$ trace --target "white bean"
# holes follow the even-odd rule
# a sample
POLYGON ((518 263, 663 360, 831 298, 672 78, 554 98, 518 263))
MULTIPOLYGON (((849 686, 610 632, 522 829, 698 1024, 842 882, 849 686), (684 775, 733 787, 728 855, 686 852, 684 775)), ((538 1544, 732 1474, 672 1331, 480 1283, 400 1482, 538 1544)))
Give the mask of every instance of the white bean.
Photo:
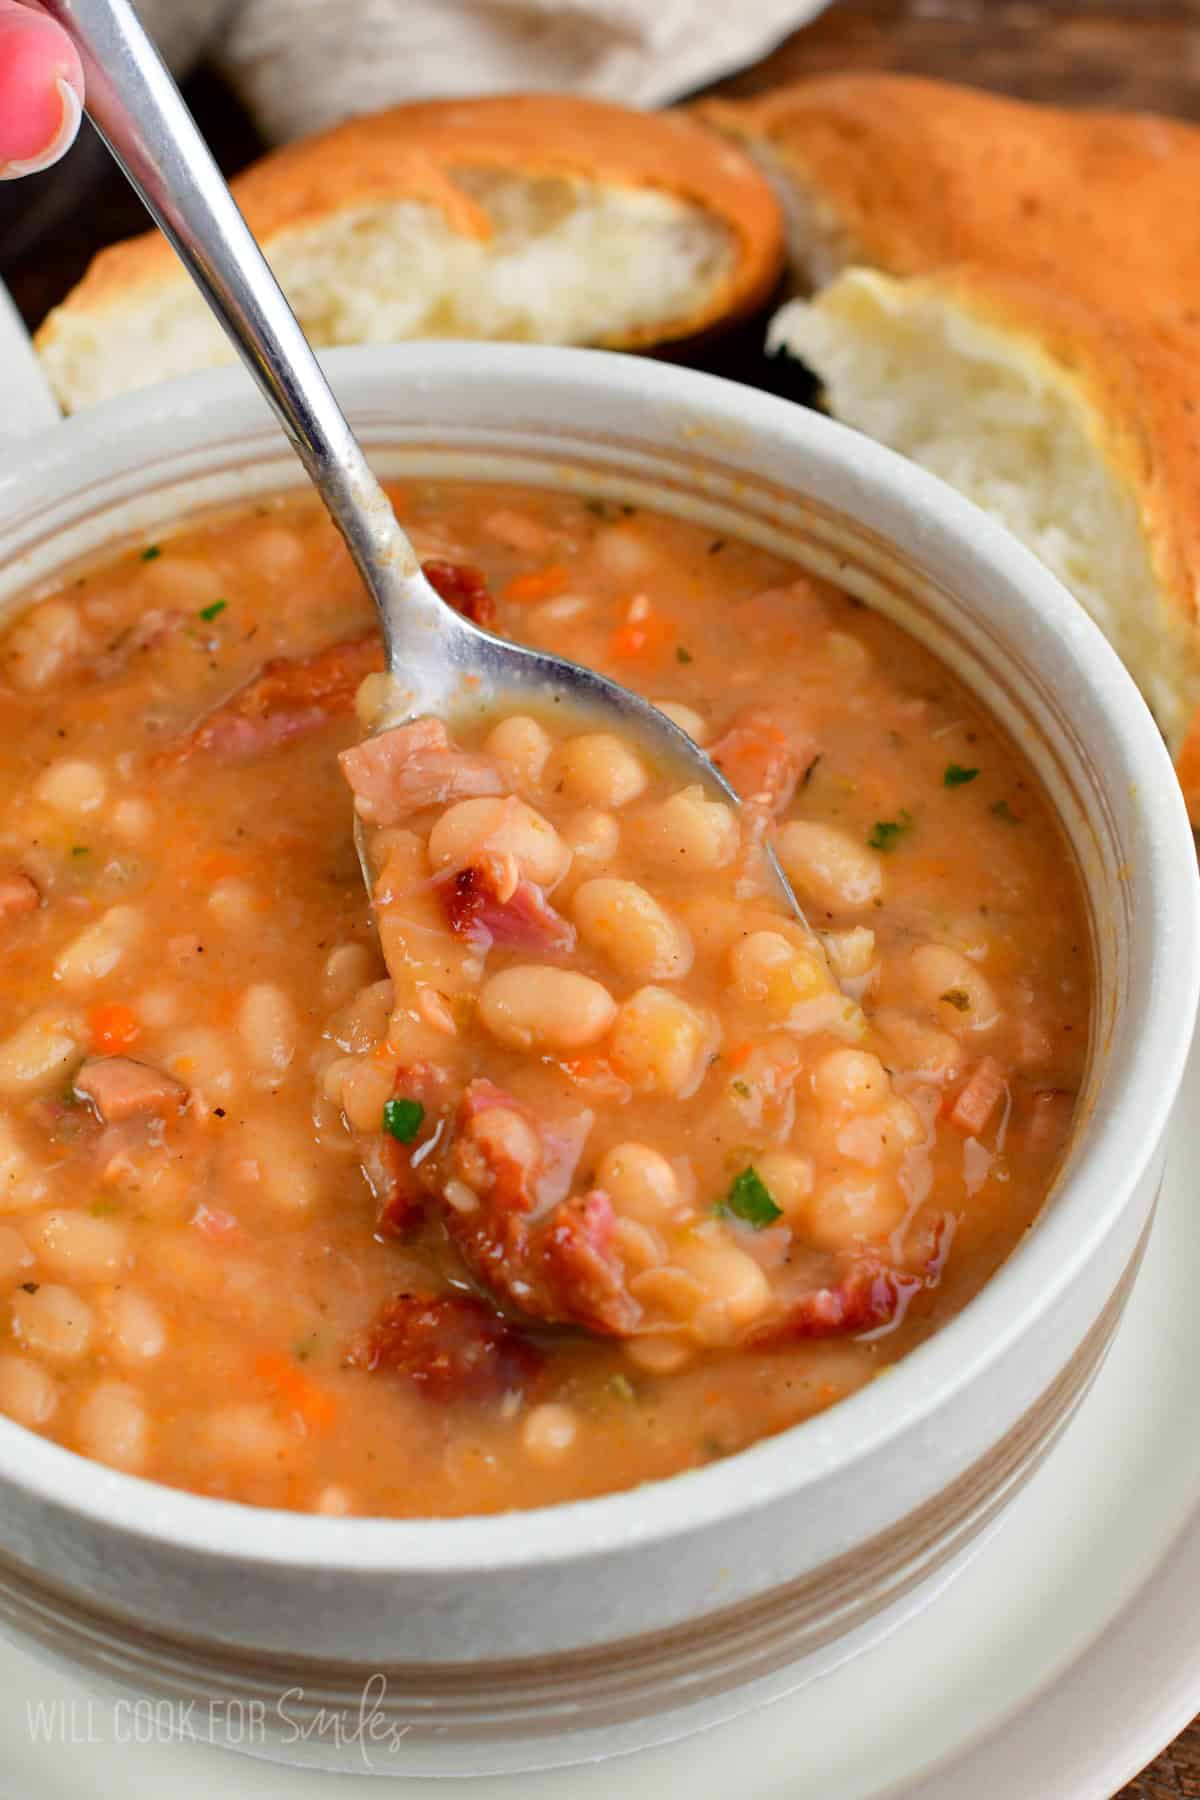
POLYGON ((687 931, 641 886, 631 881, 602 877, 585 882, 577 890, 572 901, 572 915, 586 944, 603 952, 618 969, 636 981, 679 979, 688 973, 694 956, 687 931))
POLYGON ((550 1464, 560 1461, 573 1445, 578 1433, 578 1421, 574 1410, 568 1406, 547 1402, 532 1408, 526 1416, 521 1429, 522 1446, 527 1454, 539 1463, 550 1464))
POLYGON ((166 1344, 166 1327, 160 1310, 149 1298, 131 1289, 122 1288, 115 1291, 109 1298, 106 1311, 113 1354, 122 1362, 135 1366, 152 1361, 161 1354, 166 1344))
POLYGON ((573 855, 575 873, 582 872, 591 875, 608 866, 616 855, 620 840, 620 828, 616 819, 610 814, 594 808, 585 808, 572 815, 563 823, 562 834, 573 855))
POLYGON ((503 799, 477 798, 464 800, 448 807, 434 825, 428 840, 428 856, 433 869, 462 869, 484 852, 513 857, 522 877, 550 889, 562 878, 570 861, 570 853, 554 826, 540 813, 513 795, 503 799))
POLYGON ((601 1159, 597 1173, 598 1184, 609 1196, 616 1211, 625 1217, 648 1225, 660 1225, 678 1216, 681 1206, 678 1180, 670 1162, 655 1149, 637 1142, 627 1142, 611 1147, 601 1159))
POLYGON ((753 1166, 774 1200, 790 1223, 795 1224, 804 1219, 806 1203, 814 1185, 814 1172, 812 1158, 804 1154, 785 1150, 769 1150, 755 1155, 753 1166))
POLYGON ((14 1227, 0 1224, 0 1283, 12 1284, 18 1276, 33 1267, 35 1259, 26 1241, 14 1227))
POLYGON ((610 1056, 615 1070, 638 1091, 688 1098, 701 1083, 711 1058, 720 1046, 720 1029, 714 1017, 689 1004, 671 991, 654 985, 641 988, 620 1007, 612 1033, 610 1056))
POLYGON ((483 1024, 499 1041, 521 1049, 541 1048, 560 1051, 580 1050, 605 1035, 617 1012, 609 991, 600 983, 577 972, 546 965, 518 965, 498 972, 485 983, 479 998, 478 1015, 483 1024))
POLYGON ((235 1090, 235 1072, 231 1048, 222 1033, 211 1027, 195 1026, 177 1034, 164 1059, 167 1070, 187 1086, 200 1092, 205 1099, 228 1099, 235 1090))
POLYGON ((637 798, 648 786, 648 776, 640 758, 621 738, 609 733, 589 733, 567 740, 561 751, 562 784, 568 800, 576 804, 610 809, 622 806, 637 798))
POLYGON ((553 740, 538 720, 522 715, 514 715, 499 722, 488 735, 483 749, 498 762, 511 786, 519 792, 536 794, 553 748, 553 740))
POLYGON ((92 1216, 80 1210, 64 1209, 43 1214, 29 1221, 25 1227, 28 1240, 44 1269, 52 1275, 97 1281, 114 1276, 126 1265, 128 1258, 128 1228, 118 1220, 92 1216))
POLYGON ((906 1209, 903 1195, 891 1184, 864 1174, 819 1185, 808 1203, 806 1222, 807 1233, 820 1246, 834 1250, 848 1249, 865 1240, 880 1240, 899 1225, 906 1209))
POLYGON ((14 1097, 45 1091, 60 1082, 69 1066, 79 1059, 81 1033, 76 1022, 66 1018, 58 1011, 46 1009, 32 1015, 0 1044, 0 1095, 14 1097))
POLYGON ((781 827, 776 838, 776 850, 786 873, 801 898, 831 911, 854 910, 871 906, 883 892, 883 870, 879 856, 835 827, 812 821, 793 821, 781 827))
POLYGON ((93 1337, 94 1317, 92 1310, 81 1297, 65 1286, 54 1284, 41 1284, 31 1293, 20 1290, 11 1298, 13 1333, 21 1343, 39 1353, 65 1361, 76 1360, 86 1352, 93 1337))
POLYGON ((51 764, 34 783, 33 792, 35 798, 63 816, 72 819, 86 817, 101 808, 107 794, 107 779, 99 765, 80 759, 62 759, 51 764))
POLYGON ((635 844, 660 868, 686 876, 726 867, 737 855, 741 834, 735 814, 727 804, 707 798, 701 786, 687 787, 639 815, 631 824, 635 844))
POLYGON ((762 1269, 752 1257, 732 1243, 722 1231, 721 1235, 697 1236, 676 1251, 677 1262, 699 1285, 702 1298, 691 1321, 692 1329, 703 1343, 724 1343, 765 1310, 770 1300, 770 1285, 762 1269))
POLYGON ((209 1414, 202 1427, 201 1439, 209 1457, 218 1467, 231 1463, 243 1469, 263 1469, 276 1465, 296 1450, 299 1441, 295 1432, 280 1420, 269 1406, 253 1402, 241 1402, 222 1407, 209 1414))
POLYGON ((372 968, 372 958, 366 946, 358 943, 347 943, 336 947, 328 953, 323 966, 321 996, 324 1004, 331 1008, 344 1006, 367 984, 372 968))
POLYGON ((863 1112, 876 1111, 887 1100, 890 1090, 887 1074, 880 1060, 869 1052, 846 1048, 830 1052, 814 1068, 812 1080, 814 1093, 822 1103, 834 1109, 863 1112))
POLYGON ((667 717, 699 745, 704 745, 711 734, 708 722, 694 709, 682 703, 658 699, 652 703, 667 717))
POLYGON ((51 600, 36 607, 14 627, 8 641, 11 674, 17 685, 29 691, 37 691, 46 687, 66 666, 89 648, 89 640, 77 607, 65 601, 51 600))
POLYGON ((730 954, 730 967, 734 990, 743 1001, 765 1011, 768 1017, 784 1023, 800 1008, 830 992, 833 985, 829 970, 815 946, 796 943, 778 930, 752 931, 733 945, 730 954))
POLYGON ((243 931, 252 926, 261 919, 263 909, 258 894, 252 884, 238 877, 227 877, 216 882, 208 894, 207 905, 217 923, 229 931, 243 931))
POLYGON ((131 843, 145 842, 152 835, 155 825, 155 816, 153 808, 147 800, 139 796, 130 796, 122 799, 114 806, 110 815, 111 825, 116 834, 131 843))
POLYGON ((0 1411, 24 1426, 38 1428, 48 1423, 56 1408, 59 1395, 58 1386, 51 1375, 39 1364, 17 1355, 3 1354, 0 1358, 0 1411))
POLYGON ((128 905, 119 905, 111 908, 60 951, 54 965, 54 978, 69 990, 80 990, 108 976, 140 938, 143 928, 143 915, 139 909, 128 905))
POLYGON ((128 1472, 136 1472, 144 1466, 148 1449, 148 1430, 146 1414, 137 1390, 127 1383, 107 1378, 96 1383, 82 1401, 76 1416, 76 1433, 81 1451, 94 1459, 128 1472))
POLYGON ((988 980, 972 961, 959 950, 941 944, 926 944, 914 950, 909 958, 915 992, 935 1013, 939 1025, 950 1032, 987 1030, 999 1020, 1000 1011, 995 992, 988 980))
POLYGON ((243 1046, 258 1076, 268 1083, 279 1082, 296 1055, 298 1026, 292 1001, 282 987, 271 983, 252 984, 245 992, 238 1013, 238 1028, 243 1046))

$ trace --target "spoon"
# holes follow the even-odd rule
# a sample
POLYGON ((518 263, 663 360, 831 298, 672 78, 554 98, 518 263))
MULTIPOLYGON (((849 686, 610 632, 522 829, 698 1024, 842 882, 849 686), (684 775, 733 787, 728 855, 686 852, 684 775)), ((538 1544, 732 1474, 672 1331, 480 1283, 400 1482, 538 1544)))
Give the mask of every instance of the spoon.
MULTIPOLYGON (((234 201, 176 85, 127 0, 40 0, 41 8, 69 33, 84 65, 87 113, 141 199, 176 251, 274 411, 348 547, 380 618, 392 697, 373 727, 376 731, 425 714, 450 721, 469 704, 474 712, 531 694, 541 708, 558 703, 589 712, 592 721, 635 737, 649 756, 736 806, 740 797, 689 737, 650 703, 584 666, 492 636, 445 605, 422 572, 416 553, 372 471, 299 325, 234 201)), ((802 916, 772 851, 766 851, 771 875, 787 908, 802 916)))

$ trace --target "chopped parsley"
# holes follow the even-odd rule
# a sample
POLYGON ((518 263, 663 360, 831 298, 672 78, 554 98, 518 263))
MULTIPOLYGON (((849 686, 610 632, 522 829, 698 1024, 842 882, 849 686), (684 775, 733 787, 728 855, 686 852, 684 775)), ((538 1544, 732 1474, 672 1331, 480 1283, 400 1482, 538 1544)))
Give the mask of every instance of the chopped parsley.
POLYGON ((733 1093, 743 1098, 750 1098, 752 1091, 748 1082, 739 1078, 732 1081, 730 1085, 733 1093))
POLYGON ((890 852, 895 848, 899 839, 912 829, 913 821, 911 813, 906 809, 901 809, 896 819, 876 821, 867 839, 868 846, 882 852, 890 852))
POLYGON ((688 664, 692 663, 694 659, 692 654, 684 645, 678 645, 676 651, 676 660, 681 664, 688 664))
POLYGON ((228 602, 224 599, 219 599, 199 610, 199 617, 206 622, 212 622, 227 608, 228 602))
POLYGON ((70 852, 72 858, 82 858, 90 853, 90 847, 86 845, 81 845, 77 844, 72 846, 70 852))
POLYGON ((1016 825, 1021 823, 1020 818, 1014 813, 1006 800, 1002 799, 993 804, 990 809, 991 813, 998 818, 1010 824, 1016 825))
POLYGON ((782 1210, 774 1201, 768 1189, 751 1164, 744 1168, 734 1179, 726 1196, 717 1203, 716 1211, 720 1214, 734 1217, 750 1225, 756 1230, 766 1227, 782 1215, 782 1210))
POLYGON ((162 555, 162 550, 160 545, 152 544, 145 547, 140 554, 140 560, 144 563, 152 562, 162 555))
POLYGON ((967 767, 951 762, 945 769, 943 777, 943 786, 949 789, 957 788, 972 782, 980 773, 980 769, 967 767))
POLYGON ((966 991, 960 988, 952 988, 939 995, 940 1002, 948 1004, 962 1013, 970 1009, 970 999, 966 991))
POLYGON ((413 1142, 424 1120, 425 1108, 420 1102, 405 1098, 388 1100, 383 1107, 382 1129, 400 1143, 409 1144, 413 1142))

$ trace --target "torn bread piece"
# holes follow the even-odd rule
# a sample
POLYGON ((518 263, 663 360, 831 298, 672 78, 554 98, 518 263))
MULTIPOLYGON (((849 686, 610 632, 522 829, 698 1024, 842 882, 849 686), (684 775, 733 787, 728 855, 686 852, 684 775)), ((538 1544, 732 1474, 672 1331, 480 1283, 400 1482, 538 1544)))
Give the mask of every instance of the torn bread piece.
POLYGON ((1028 281, 972 266, 901 280, 865 269, 849 269, 810 302, 792 301, 775 316, 769 346, 800 357, 817 375, 833 415, 911 458, 952 484, 1003 522, 1055 572, 1102 628, 1143 690, 1177 762, 1193 822, 1200 823, 1200 621, 1197 592, 1200 549, 1200 412, 1194 357, 1181 337, 1109 319, 1094 308, 1028 281))
MULTIPOLYGON (((412 104, 362 118, 269 155, 232 182, 234 194, 312 343, 323 346, 431 338, 503 339, 640 348, 684 340, 724 325, 767 302, 783 268, 782 220, 770 186, 746 154, 681 114, 646 114, 576 96, 534 95, 412 104)), ((68 410, 163 378, 232 360, 233 353, 166 241, 156 231, 105 250, 36 336, 53 390, 68 410)))

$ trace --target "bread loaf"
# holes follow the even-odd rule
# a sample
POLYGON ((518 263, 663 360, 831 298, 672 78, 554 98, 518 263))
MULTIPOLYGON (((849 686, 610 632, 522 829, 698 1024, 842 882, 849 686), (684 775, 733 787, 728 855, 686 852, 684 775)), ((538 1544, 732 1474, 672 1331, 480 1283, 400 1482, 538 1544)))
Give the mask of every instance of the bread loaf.
MULTIPOLYGON (((362 118, 272 153, 233 182, 234 193, 312 342, 322 346, 427 337, 502 338, 640 348, 686 339, 731 321, 767 301, 783 266, 782 224, 772 190, 746 155, 683 115, 644 114, 577 96, 536 95, 413 104, 362 118)), ((50 314, 36 339, 52 386, 68 410, 149 382, 231 359, 232 352, 165 240, 156 231, 102 251, 65 302, 50 314)))

